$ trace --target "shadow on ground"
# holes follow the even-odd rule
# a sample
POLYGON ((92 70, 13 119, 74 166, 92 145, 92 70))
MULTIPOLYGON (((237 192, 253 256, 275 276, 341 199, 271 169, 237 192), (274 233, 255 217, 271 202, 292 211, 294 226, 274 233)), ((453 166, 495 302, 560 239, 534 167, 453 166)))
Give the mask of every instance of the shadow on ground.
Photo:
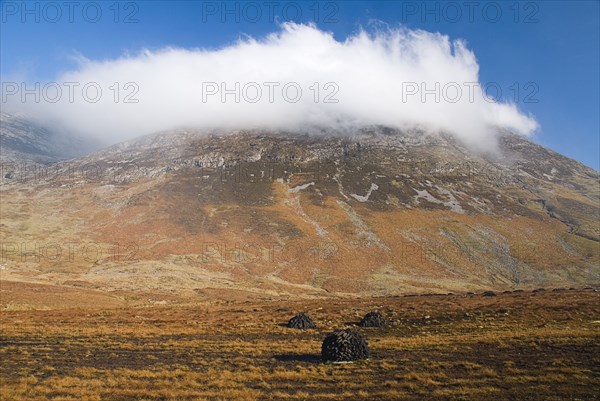
POLYGON ((321 359, 320 355, 310 354, 282 354, 278 355, 274 355, 275 359, 281 362, 297 362, 316 363, 320 363, 321 359))

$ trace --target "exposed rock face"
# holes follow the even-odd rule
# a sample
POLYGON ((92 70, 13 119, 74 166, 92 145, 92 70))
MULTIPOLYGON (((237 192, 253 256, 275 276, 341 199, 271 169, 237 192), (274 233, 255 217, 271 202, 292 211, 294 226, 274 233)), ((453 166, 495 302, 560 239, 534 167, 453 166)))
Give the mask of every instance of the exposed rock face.
POLYGON ((316 326, 310 317, 306 314, 302 312, 298 314, 289 320, 286 326, 290 328, 303 329, 307 329, 316 328, 316 326))
POLYGON ((354 361, 367 358, 369 354, 368 345, 366 341, 359 332, 351 329, 345 329, 328 335, 324 340, 322 346, 322 360, 325 362, 337 362, 354 361))
POLYGON ((368 313, 367 313, 359 323, 358 325, 361 327, 382 327, 386 326, 386 322, 384 318, 379 311, 373 311, 368 313))
POLYGON ((492 297, 496 296, 496 293, 493 291, 486 291, 482 293, 483 296, 488 297, 492 297))

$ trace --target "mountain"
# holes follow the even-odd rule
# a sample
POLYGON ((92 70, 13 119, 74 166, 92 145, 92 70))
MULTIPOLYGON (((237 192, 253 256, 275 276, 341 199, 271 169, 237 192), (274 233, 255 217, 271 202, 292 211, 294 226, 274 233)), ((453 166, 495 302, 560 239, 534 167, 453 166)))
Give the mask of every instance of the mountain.
POLYGON ((99 145, 92 141, 69 135, 45 127, 29 119, 1 112, 0 117, 0 160, 4 163, 49 163, 84 155, 99 145))
POLYGON ((248 293, 262 296, 383 295, 430 292, 451 292, 588 285, 600 281, 600 200, 598 172, 509 132, 500 133, 497 152, 475 153, 451 136, 409 132, 374 126, 346 136, 336 132, 207 131, 183 130, 164 132, 125 142, 61 164, 50 174, 24 179, 2 178, 2 207, 3 279, 89 288, 119 294, 160 292, 179 297, 248 293))

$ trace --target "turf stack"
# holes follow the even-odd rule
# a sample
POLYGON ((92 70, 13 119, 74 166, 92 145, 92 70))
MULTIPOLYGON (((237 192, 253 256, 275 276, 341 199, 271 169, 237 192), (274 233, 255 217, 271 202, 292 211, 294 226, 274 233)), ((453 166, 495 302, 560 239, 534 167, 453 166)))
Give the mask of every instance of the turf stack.
POLYGON ((373 311, 366 314, 363 318, 359 323, 358 325, 361 327, 384 327, 386 324, 385 320, 381 314, 381 313, 377 311, 373 311))
POLYGON ((286 326, 290 328, 303 329, 309 329, 316 328, 316 326, 310 317, 306 314, 302 312, 298 314, 289 320, 286 326))
POLYGON ((337 362, 354 361, 367 358, 369 353, 367 341, 357 331, 350 329, 345 329, 328 335, 324 340, 322 346, 322 360, 325 362, 337 362))

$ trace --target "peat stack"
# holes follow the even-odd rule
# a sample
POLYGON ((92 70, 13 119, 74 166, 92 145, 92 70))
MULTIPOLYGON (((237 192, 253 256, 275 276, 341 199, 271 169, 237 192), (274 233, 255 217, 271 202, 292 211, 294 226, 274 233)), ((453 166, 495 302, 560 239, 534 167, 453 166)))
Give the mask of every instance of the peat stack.
POLYGON ((317 327, 312 320, 308 315, 303 312, 301 312, 289 320, 286 326, 290 328, 303 329, 312 329, 317 327))
POLYGON ((325 362, 339 362, 354 361, 367 358, 369 354, 368 345, 366 341, 359 332, 351 329, 345 329, 328 335, 324 340, 322 346, 322 360, 325 362))
POLYGON ((376 311, 368 312, 358 324, 360 327, 382 327, 386 326, 386 322, 384 318, 380 312, 376 311))

